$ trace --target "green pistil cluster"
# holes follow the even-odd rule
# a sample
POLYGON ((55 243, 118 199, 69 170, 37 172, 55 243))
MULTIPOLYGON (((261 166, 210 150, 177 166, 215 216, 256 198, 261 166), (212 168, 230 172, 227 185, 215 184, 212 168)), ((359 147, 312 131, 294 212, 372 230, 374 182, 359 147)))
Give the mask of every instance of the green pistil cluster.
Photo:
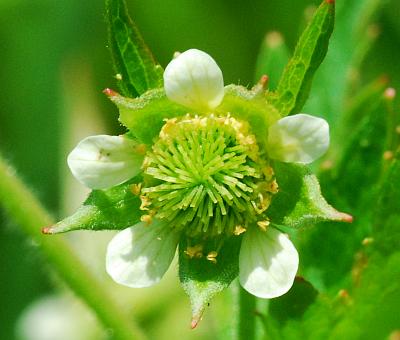
POLYGON ((189 115, 181 119, 169 119, 161 130, 159 139, 145 158, 143 168, 145 175, 145 185, 141 192, 142 210, 148 210, 149 214, 144 216, 144 220, 151 221, 151 217, 168 220, 172 228, 183 230, 190 236, 206 235, 215 236, 225 233, 229 235, 243 233, 250 223, 262 220, 262 214, 268 208, 272 195, 277 189, 272 170, 269 166, 260 162, 258 147, 254 136, 249 133, 247 124, 230 117, 216 117, 212 115, 205 117, 193 117, 189 115))

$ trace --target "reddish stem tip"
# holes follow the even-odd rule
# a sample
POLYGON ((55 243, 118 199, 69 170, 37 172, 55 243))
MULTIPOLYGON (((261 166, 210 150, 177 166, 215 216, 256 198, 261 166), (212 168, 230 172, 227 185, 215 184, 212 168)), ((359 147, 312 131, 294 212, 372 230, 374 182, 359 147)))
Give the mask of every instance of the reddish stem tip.
POLYGON ((193 319, 191 322, 191 327, 190 325, 191 329, 195 329, 197 327, 198 323, 199 320, 193 319))
POLYGON ((44 227, 41 229, 42 233, 46 235, 54 233, 52 231, 52 226, 47 226, 49 227, 44 227))
POLYGON ((269 76, 267 75, 262 75, 257 85, 263 87, 261 88, 266 89, 268 85, 269 80, 269 76))
POLYGON ((262 75, 260 79, 260 83, 264 85, 265 84, 267 83, 269 79, 268 75, 262 75))
POLYGON ((103 90, 103 93, 108 96, 111 97, 117 95, 117 94, 118 93, 113 90, 109 88, 107 88, 103 90))
POLYGON ((329 4, 334 4, 335 2, 335 0, 324 0, 329 4))
POLYGON ((352 223, 353 221, 353 216, 348 214, 345 214, 344 212, 343 216, 342 221, 348 223, 352 223))

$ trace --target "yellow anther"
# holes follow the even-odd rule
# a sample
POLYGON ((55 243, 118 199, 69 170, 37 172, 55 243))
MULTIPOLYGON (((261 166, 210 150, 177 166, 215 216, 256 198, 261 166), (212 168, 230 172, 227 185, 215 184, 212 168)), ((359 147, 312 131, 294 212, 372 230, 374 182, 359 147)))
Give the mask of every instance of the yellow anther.
POLYGON ((257 224, 260 228, 261 229, 264 231, 266 231, 268 226, 270 225, 270 221, 266 220, 262 220, 264 221, 258 221, 257 224))
POLYGON ((261 199, 260 204, 262 211, 263 211, 267 210, 270 205, 272 200, 270 195, 266 194, 265 193, 262 197, 262 201, 261 199))
POLYGON ((162 128, 159 135, 161 139, 167 140, 166 139, 170 138, 169 134, 170 135, 174 127, 176 126, 177 118, 173 118, 171 119, 167 119, 165 124, 162 128))
POLYGON ((151 202, 148 197, 141 195, 140 198, 141 199, 141 203, 140 210, 149 210, 149 208, 148 208, 151 204, 151 202))
POLYGON ((258 196, 258 200, 259 198, 258 205, 255 201, 251 201, 253 207, 257 214, 261 214, 266 210, 267 210, 270 205, 271 202, 271 198, 269 194, 265 194, 259 193, 258 196))
POLYGON ((234 235, 238 236, 239 235, 245 232, 246 232, 246 228, 242 227, 241 225, 237 225, 234 230, 234 235))
POLYGON ((191 258, 201 258, 203 255, 202 250, 203 252, 203 245, 199 244, 191 247, 187 247, 187 249, 183 252, 191 258))
POLYGON ((276 194, 278 191, 278 184, 276 180, 274 178, 274 180, 270 182, 269 186, 268 191, 274 194, 276 194))
POLYGON ((137 196, 140 194, 142 186, 142 183, 137 183, 139 184, 132 184, 130 187, 132 193, 137 196))
POLYGON ((207 260, 215 264, 217 263, 217 259, 215 258, 219 255, 218 254, 216 251, 212 251, 208 253, 206 259, 207 257, 207 260))
POLYGON ((147 223, 145 224, 150 225, 152 222, 152 217, 149 213, 148 215, 142 215, 140 219, 141 221, 147 223))
POLYGON ((262 168, 263 173, 267 180, 273 179, 272 178, 274 175, 274 171, 272 167, 270 166, 266 166, 262 168))

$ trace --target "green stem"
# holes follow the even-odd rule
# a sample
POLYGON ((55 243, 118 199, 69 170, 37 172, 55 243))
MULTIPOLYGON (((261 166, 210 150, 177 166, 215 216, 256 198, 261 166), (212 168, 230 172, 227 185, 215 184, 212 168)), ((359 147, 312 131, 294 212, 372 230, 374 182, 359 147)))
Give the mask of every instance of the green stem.
POLYGON ((80 297, 95 311, 100 321, 113 332, 113 338, 122 340, 145 339, 144 333, 122 310, 109 295, 105 288, 96 279, 75 254, 72 248, 59 236, 45 236, 41 234, 41 227, 53 224, 52 219, 29 190, 17 177, 14 171, 0 156, 0 204, 12 220, 20 226, 27 236, 35 240, 42 252, 47 258, 59 275, 70 287, 80 297))
POLYGON ((252 340, 256 339, 256 297, 250 294, 246 291, 240 286, 238 290, 238 301, 239 309, 238 322, 237 327, 238 325, 237 340, 252 340))

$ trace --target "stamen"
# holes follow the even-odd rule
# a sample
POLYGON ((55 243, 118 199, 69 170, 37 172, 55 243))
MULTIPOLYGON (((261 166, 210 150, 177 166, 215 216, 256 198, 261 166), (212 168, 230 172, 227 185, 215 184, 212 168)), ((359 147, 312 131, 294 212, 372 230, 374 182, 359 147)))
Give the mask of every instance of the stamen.
POLYGON ((261 229, 264 231, 266 231, 268 226, 269 226, 270 222, 269 220, 264 220, 262 221, 258 221, 257 224, 260 228, 261 229))
POLYGON ((206 259, 211 262, 215 264, 217 263, 217 259, 215 258, 219 255, 218 254, 216 251, 212 251, 208 253, 206 259))
POLYGON ((235 227, 234 234, 234 235, 238 236, 243 233, 246 232, 246 229, 241 226, 242 225, 238 225, 235 227))
MULTIPOLYGON (((231 117, 217 117, 213 115, 201 117, 187 115, 183 118, 167 120, 160 133, 160 137, 146 156, 143 166, 145 187, 141 189, 142 210, 154 209, 156 218, 169 220, 172 229, 185 230, 187 235, 196 236, 238 235, 245 232, 248 224, 257 222, 268 207, 273 193, 277 192, 277 184, 274 180, 273 168, 259 160, 259 150, 254 136, 249 131, 248 125, 231 117)), ((198 255, 190 246, 185 252, 192 258, 198 255)), ((215 258, 211 252, 206 256, 209 261, 216 262, 215 258)), ((148 220, 148 216, 142 218, 148 220)))
POLYGON ((141 191, 142 185, 142 183, 137 183, 139 184, 132 184, 130 188, 132 193, 136 196, 139 196, 141 191))
POLYGON ((187 247, 187 249, 183 252, 191 258, 201 258, 203 255, 202 250, 203 252, 203 245, 199 244, 191 247, 187 247))

